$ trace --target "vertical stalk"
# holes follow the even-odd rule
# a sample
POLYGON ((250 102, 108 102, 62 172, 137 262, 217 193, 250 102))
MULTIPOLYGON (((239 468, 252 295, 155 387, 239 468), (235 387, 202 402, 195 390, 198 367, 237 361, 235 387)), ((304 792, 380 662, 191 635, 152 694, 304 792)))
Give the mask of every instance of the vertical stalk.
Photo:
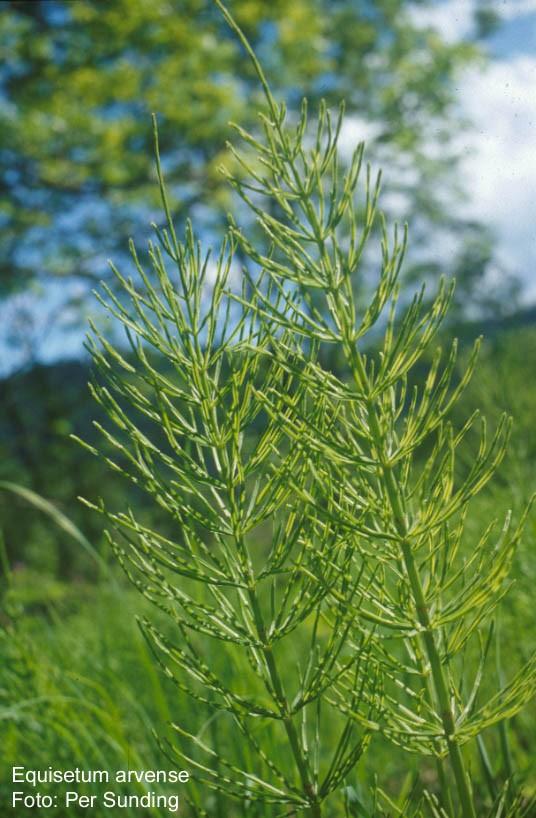
POLYGON ((456 782, 461 805, 464 818, 476 818, 472 796, 461 750, 454 737, 455 726, 453 713, 450 704, 447 680, 442 665, 434 634, 430 627, 430 621, 418 572, 415 563, 410 544, 406 538, 401 545, 404 561, 419 621, 424 630, 423 639, 431 669, 434 686, 441 713, 441 717, 450 760, 456 782))
POLYGON ((291 716, 288 701, 286 697, 272 647, 267 640, 266 629, 254 586, 250 586, 248 592, 258 636, 263 646, 262 651, 266 664, 272 687, 276 697, 278 706, 280 710, 283 723, 298 770, 304 791, 311 804, 309 812, 310 818, 321 818, 321 806, 318 801, 308 762, 304 755, 295 725, 291 716))
MULTIPOLYGON (((310 803, 308 814, 309 818, 322 818, 322 811, 308 761, 304 754, 298 734, 291 714, 288 700, 285 694, 280 674, 272 647, 267 637, 266 627, 256 592, 255 581, 243 537, 236 531, 235 536, 238 549, 246 563, 248 591, 247 592, 258 637, 262 645, 261 651, 265 661, 271 686, 280 712, 283 724, 296 765, 304 792, 310 803)), ((233 504, 236 510, 236 505, 233 497, 233 504)))
MULTIPOLYGON (((227 485, 230 504, 234 539, 241 563, 241 569, 247 589, 247 594, 258 638, 262 645, 261 650, 265 662, 270 684, 265 683, 269 693, 274 696, 296 765, 304 793, 309 802, 308 818, 322 818, 321 804, 318 800, 316 789, 308 761, 304 753, 292 716, 272 647, 268 639, 266 627, 257 595, 255 576, 240 524, 242 513, 242 486, 235 483, 227 449, 216 445, 220 450, 223 471, 227 485)), ((215 441, 221 440, 216 416, 214 422, 215 441)), ((240 458, 240 447, 236 443, 235 457, 240 458)))
MULTIPOLYGON (((450 705, 448 683, 441 662, 440 653, 432 630, 421 581, 407 534, 406 521, 403 506, 392 470, 384 458, 382 433, 373 401, 368 399, 366 403, 369 422, 378 459, 380 464, 379 468, 401 542, 402 556, 419 622, 423 630, 423 643, 431 671, 434 689, 441 713, 441 719, 450 760, 456 783, 463 818, 476 818, 474 804, 461 750, 454 737, 455 725, 454 716, 450 705)), ((336 286, 333 276, 333 268, 318 219, 300 183, 299 175, 295 174, 298 187, 302 194, 303 208, 312 227, 325 271, 330 282, 329 289, 341 321, 340 325, 343 338, 343 349, 350 367, 355 384, 358 389, 366 387, 368 380, 354 335, 355 313, 352 290, 345 305, 341 296, 340 287, 336 286)))
MULTIPOLYGON (((498 726, 501 752, 503 759, 505 773, 507 781, 507 793, 509 801, 513 801, 514 796, 513 787, 513 783, 514 769, 508 732, 509 720, 501 720, 498 726)), ((500 617, 498 617, 496 628, 496 664, 497 676, 500 688, 505 687, 505 681, 502 664, 501 657, 500 624, 500 617)))
MULTIPOLYGON (((461 750, 455 738, 455 722, 451 704, 447 678, 442 665, 436 638, 432 629, 421 580, 407 533, 407 526, 402 502, 392 469, 384 460, 383 437, 373 401, 369 399, 367 403, 367 413, 376 452, 380 464, 379 468, 395 523, 396 528, 401 540, 400 545, 404 564, 418 620, 423 630, 422 637, 427 658, 430 666, 434 689, 438 704, 450 761, 456 783, 463 818, 477 818, 468 777, 461 750)), ((360 389, 367 384, 367 377, 355 342, 347 345, 351 355, 350 365, 356 386, 360 389)))
MULTIPOLYGON (((455 723, 449 699, 449 690, 435 636, 432 630, 421 581, 407 534, 406 521, 402 503, 392 470, 383 455, 383 437, 373 401, 368 399, 366 403, 369 422, 384 484, 395 522, 396 529, 401 539, 401 551, 419 622, 423 630, 423 644, 431 670, 434 689, 440 709, 444 734, 455 779, 463 818, 476 818, 474 804, 461 750, 454 737, 455 723)), ((353 334, 355 319, 353 296, 351 289, 346 305, 342 300, 340 289, 334 282, 332 266, 319 221, 301 185, 299 175, 295 174, 298 187, 302 193, 304 210, 312 227, 325 271, 330 283, 329 290, 341 320, 340 326, 343 337, 343 349, 348 361, 355 384, 359 390, 367 385, 368 379, 353 334)), ((444 780, 443 771, 439 764, 440 781, 444 780)), ((447 790, 444 795, 448 800, 449 794, 447 790)))

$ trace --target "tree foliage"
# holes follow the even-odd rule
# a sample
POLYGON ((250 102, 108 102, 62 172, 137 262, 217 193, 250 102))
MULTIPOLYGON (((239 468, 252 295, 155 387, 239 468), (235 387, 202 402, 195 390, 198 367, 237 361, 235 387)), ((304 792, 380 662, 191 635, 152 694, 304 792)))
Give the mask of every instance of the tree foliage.
MULTIPOLYGON (((223 143, 230 119, 251 128, 259 100, 250 64, 221 21, 212 0, 128 0, 67 2, 63 0, 12 0, 1 5, 0 34, 3 50, 0 171, 2 181, 0 230, 3 249, 0 276, 3 294, 26 286, 34 277, 45 281, 51 275, 77 281, 102 275, 103 258, 121 247, 125 236, 155 204, 150 161, 150 111, 159 111, 162 157, 179 224, 187 212, 195 212, 206 226, 217 225, 229 203, 228 189, 220 183, 219 165, 230 160, 223 143)), ((358 115, 357 131, 364 120, 377 124, 376 145, 394 145, 414 177, 403 184, 420 213, 447 222, 436 196, 438 174, 451 166, 448 129, 456 70, 476 53, 472 45, 445 43, 434 29, 419 30, 405 0, 353 1, 302 0, 265 3, 258 0, 235 0, 231 9, 269 69, 275 88, 294 110, 300 87, 314 104, 321 96, 331 103, 345 97, 349 111, 358 115), (433 123, 434 139, 445 147, 441 160, 432 160, 425 152, 433 123)))

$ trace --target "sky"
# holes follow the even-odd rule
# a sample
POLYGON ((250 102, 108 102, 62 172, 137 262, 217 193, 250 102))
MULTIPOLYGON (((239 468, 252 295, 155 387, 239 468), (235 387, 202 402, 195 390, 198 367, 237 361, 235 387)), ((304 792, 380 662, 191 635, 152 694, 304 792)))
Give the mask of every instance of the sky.
MULTIPOLYGON (((488 225, 496 238, 497 271, 504 269, 518 276, 523 282, 524 303, 536 303, 536 0, 502 0, 498 6, 502 22, 494 35, 485 42, 489 58, 488 63, 467 68, 458 78, 457 97, 461 111, 473 124, 472 128, 463 129, 457 136, 457 147, 462 157, 461 172, 467 197, 462 214, 488 225)), ((38 344, 40 360, 48 361, 80 354, 84 335, 76 321, 69 326, 71 316, 62 306, 67 298, 77 297, 78 293, 65 291, 65 285, 61 283, 34 297, 39 309, 32 311, 33 331, 28 332, 28 321, 24 322, 25 343, 12 345, 9 354, 0 354, 0 377, 17 368, 33 357, 32 342, 38 344)), ((449 42, 471 37, 475 0, 439 0, 431 7, 413 6, 414 21, 419 25, 435 27, 449 42)), ((17 303, 4 305, 1 312, 3 325, 10 324, 10 312, 17 313, 17 303)), ((366 123, 360 122, 359 138, 373 137, 375 133, 362 132, 366 123)), ((343 137, 355 144, 355 130, 351 129, 343 137)))
MULTIPOLYGON (((463 181, 468 197, 465 211, 491 227, 497 239, 496 253, 499 265, 517 274, 524 283, 523 298, 527 304, 536 301, 536 0, 504 0, 498 5, 503 23, 486 44, 490 59, 487 66, 473 66, 460 75, 457 90, 459 106, 474 125, 457 136, 457 145, 463 157, 462 166, 463 181)), ((433 8, 414 10, 415 18, 421 25, 434 25, 446 39, 453 41, 471 36, 473 0, 445 0, 433 8)))

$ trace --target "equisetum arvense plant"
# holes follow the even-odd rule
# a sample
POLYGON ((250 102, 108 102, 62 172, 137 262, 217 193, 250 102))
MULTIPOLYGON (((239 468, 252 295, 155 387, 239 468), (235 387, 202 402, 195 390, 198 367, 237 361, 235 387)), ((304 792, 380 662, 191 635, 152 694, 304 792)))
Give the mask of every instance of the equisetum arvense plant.
POLYGON ((363 148, 360 144, 343 174, 338 143, 343 111, 335 117, 322 105, 315 124, 309 123, 305 101, 298 121, 289 124, 284 107, 274 100, 262 70, 243 35, 222 6, 222 11, 251 56, 266 95, 267 112, 260 117, 262 137, 237 130, 245 148, 231 147, 239 171, 227 178, 265 235, 261 246, 237 225, 245 209, 239 207, 217 259, 203 255, 189 223, 182 241, 175 232, 157 148, 157 173, 167 223, 148 247, 149 272, 131 244, 137 282, 113 268, 121 293, 104 285, 104 305, 127 331, 129 356, 94 328, 90 345, 97 372, 91 391, 114 427, 100 427, 105 443, 100 456, 150 494, 168 520, 167 535, 148 527, 132 513, 94 505, 110 521, 110 543, 135 586, 169 617, 174 626, 164 634, 146 619, 139 624, 163 669, 203 710, 226 715, 228 730, 239 731, 248 761, 211 748, 208 737, 188 734, 174 723, 177 738, 163 747, 204 785, 244 801, 272 803, 275 814, 331 815, 349 775, 378 732, 408 750, 437 759, 438 799, 428 796, 427 814, 475 818, 477 812, 463 746, 487 727, 518 712, 533 691, 536 669, 534 659, 485 702, 480 693, 493 613, 507 587, 509 568, 522 525, 489 526, 479 541, 461 545, 471 499, 487 484, 504 455, 510 423, 505 417, 491 437, 476 414, 457 430, 448 416, 472 374, 478 343, 462 376, 457 375, 456 346, 429 354, 449 304, 451 288, 442 283, 432 304, 425 304, 423 291, 397 311, 398 283, 407 234, 390 237, 377 208, 379 184, 361 172, 363 148), (365 254, 380 225, 381 257, 374 291, 366 304, 356 293, 365 254), (325 363, 333 346, 345 362, 341 376, 325 363), (464 665, 469 643, 476 640, 479 660, 464 665), (412 374, 427 360, 425 378, 412 374))

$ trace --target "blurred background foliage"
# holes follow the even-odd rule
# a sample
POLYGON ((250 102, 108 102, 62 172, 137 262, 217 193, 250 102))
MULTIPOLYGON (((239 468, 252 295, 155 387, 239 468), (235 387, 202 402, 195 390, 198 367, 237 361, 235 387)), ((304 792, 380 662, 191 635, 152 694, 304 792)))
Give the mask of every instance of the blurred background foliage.
MULTIPOLYGON (((62 292, 84 299, 91 285, 106 275, 106 258, 123 254, 127 235, 138 234, 155 214, 156 202, 150 112, 158 112, 161 147, 168 185, 174 190, 174 208, 179 227, 188 213, 207 230, 220 232, 231 194, 222 181, 219 165, 232 161, 225 147, 230 119, 251 128, 263 103, 250 64, 210 0, 127 0, 66 2, 62 0, 6 0, 0 14, 2 60, 0 112, 2 139, 0 150, 0 287, 4 296, 38 282, 44 285, 55 279, 69 286, 62 292)), ((413 223, 413 246, 430 242, 431 225, 457 239, 455 252, 434 266, 460 275, 459 299, 473 297, 490 260, 492 240, 484 227, 457 217, 452 197, 461 194, 453 137, 463 123, 454 106, 456 82, 460 69, 481 58, 477 40, 445 41, 434 28, 418 26, 414 10, 434 3, 399 0, 272 0, 234 0, 230 7, 261 58, 276 94, 287 100, 291 115, 305 94, 315 109, 321 97, 334 104, 345 98, 349 117, 345 140, 349 149, 362 138, 367 138, 369 159, 389 163, 389 202, 413 223)), ((476 36, 489 34, 495 17, 489 0, 476 5, 476 36)), ((25 322, 21 328, 13 326, 12 340, 20 346, 25 322)), ((422 275, 427 253, 415 273, 422 275)))
MULTIPOLYGON (((87 395, 88 366, 79 346, 88 314, 96 309, 90 291, 106 274, 106 257, 125 263, 128 235, 143 246, 150 220, 160 220, 154 169, 150 112, 157 111, 163 162, 179 231, 189 215, 208 240, 218 239, 233 201, 218 168, 233 161, 225 146, 231 120, 254 129, 261 96, 251 66, 210 0, 4 0, 0 8, 0 325, 0 481, 21 485, 46 498, 74 523, 95 551, 91 553, 49 514, 6 488, 0 489, 0 527, 3 537, 0 588, 0 656, 7 659, 0 673, 0 721, 8 727, 4 761, 25 755, 29 766, 46 766, 67 751, 83 764, 120 766, 135 750, 132 766, 158 766, 149 726, 177 706, 176 695, 156 675, 131 625, 134 603, 119 577, 112 589, 101 565, 110 561, 98 519, 77 502, 77 496, 106 496, 111 506, 134 505, 149 520, 155 512, 146 500, 68 439, 71 432, 91 442, 96 409, 87 395), (66 751, 68 725, 83 712, 77 746, 66 751)), ((412 249, 405 272, 408 285, 454 273, 458 279, 453 322, 463 341, 486 333, 482 363, 462 409, 481 406, 492 422, 506 408, 516 420, 512 447, 500 479, 478 504, 481 521, 513 504, 519 509, 535 482, 536 311, 519 302, 519 285, 505 273, 490 286, 494 238, 488 227, 461 216, 466 181, 459 176, 455 132, 467 126, 455 104, 457 78, 466 65, 484 60, 481 45, 499 23, 493 1, 475 2, 474 39, 446 42, 434 28, 417 25, 416 11, 434 4, 425 0, 230 0, 230 8, 258 52, 277 96, 286 99, 291 117, 305 94, 315 110, 322 97, 332 105, 345 98, 349 115, 342 146, 366 139, 368 160, 386 169, 385 212, 409 220, 412 249)), ((506 643, 507 659, 527 655, 535 640, 533 589, 536 578, 536 529, 532 518, 515 568, 518 590, 505 606, 502 629, 514 635, 506 643)), ((514 725, 512 753, 534 789, 536 750, 528 716, 514 725)), ((412 771, 384 748, 386 777, 410 787, 412 771)), ((216 804, 214 815, 232 814, 216 804)))

